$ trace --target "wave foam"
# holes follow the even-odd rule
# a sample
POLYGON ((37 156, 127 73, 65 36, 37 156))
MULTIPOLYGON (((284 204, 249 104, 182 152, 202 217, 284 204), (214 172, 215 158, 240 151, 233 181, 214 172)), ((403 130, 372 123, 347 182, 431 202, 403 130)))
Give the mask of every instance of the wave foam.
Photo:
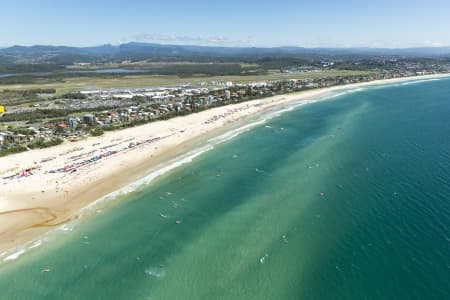
POLYGON ((36 240, 38 241, 33 241, 35 242, 28 243, 21 247, 16 249, 14 252, 8 253, 6 252, 1 254, 3 255, 0 257, 5 256, 7 256, 2 260, 5 262, 15 260, 19 258, 24 254, 30 250, 40 247, 43 243, 43 241, 41 240, 36 240))
POLYGON ((339 97, 344 96, 349 94, 358 92, 363 91, 367 89, 366 87, 361 87, 359 88, 354 88, 346 90, 339 92, 335 92, 331 94, 327 95, 320 99, 322 100, 333 99, 339 97))
POLYGON ((166 275, 166 271, 161 267, 149 267, 151 268, 147 268, 144 272, 149 276, 155 277, 157 278, 161 278, 165 276, 166 275))
MULTIPOLYGON (((208 140, 206 145, 189 152, 170 161, 166 164, 162 164, 153 171, 144 177, 118 190, 108 194, 100 198, 80 210, 80 217, 86 214, 90 214, 97 207, 104 202, 115 200, 123 196, 135 191, 143 186, 147 185, 159 177, 181 166, 189 163, 204 153, 214 149, 214 146, 228 141, 251 129, 283 114, 308 104, 330 99, 350 93, 363 90, 363 88, 357 88, 335 94, 327 95, 321 98, 288 104, 281 108, 268 112, 255 121, 235 129, 229 131, 217 137, 208 140)), ((31 242, 15 249, 11 252, 5 252, 0 254, 0 258, 4 262, 16 260, 29 251, 39 247, 45 242, 49 241, 51 236, 59 232, 70 232, 75 228, 75 224, 79 220, 75 220, 62 225, 55 229, 48 232, 43 239, 31 242)), ((150 276, 161 277, 165 275, 165 271, 160 268, 150 268, 145 271, 150 276)), ((267 254, 259 261, 263 264, 268 255, 267 254)))
POLYGON ((116 199, 121 196, 128 194, 135 191, 141 187, 150 183, 157 178, 167 173, 172 170, 177 168, 183 165, 191 162, 197 157, 208 151, 212 150, 214 147, 208 144, 208 145, 199 148, 177 158, 172 160, 166 165, 161 165, 154 171, 142 178, 118 190, 108 194, 102 197, 85 207, 81 211, 81 215, 83 212, 90 211, 101 203, 111 200, 116 199))

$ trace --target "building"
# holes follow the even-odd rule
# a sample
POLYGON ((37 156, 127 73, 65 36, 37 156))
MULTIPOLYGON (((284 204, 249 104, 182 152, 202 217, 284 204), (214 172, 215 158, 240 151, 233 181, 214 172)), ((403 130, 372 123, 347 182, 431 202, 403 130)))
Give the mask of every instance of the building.
POLYGON ((68 118, 68 122, 70 130, 74 130, 76 129, 78 124, 78 120, 75 118, 68 118))
POLYGON ((225 98, 226 100, 230 100, 231 98, 231 92, 229 90, 225 90, 224 94, 225 92, 225 98))
POLYGON ((21 143, 26 142, 28 141, 28 137, 26 135, 20 134, 15 134, 12 132, 7 131, 3 132, 0 132, 0 137, 1 141, 0 144, 5 144, 6 142, 11 143, 21 143))
POLYGON ((92 114, 87 114, 83 116, 83 120, 85 124, 90 125, 95 125, 96 121, 96 119, 94 115, 92 114))

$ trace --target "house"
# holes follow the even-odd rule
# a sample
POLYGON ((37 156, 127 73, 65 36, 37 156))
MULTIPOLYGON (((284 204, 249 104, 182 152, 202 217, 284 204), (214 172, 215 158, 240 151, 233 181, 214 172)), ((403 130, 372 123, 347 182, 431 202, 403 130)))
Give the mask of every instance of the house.
POLYGON ((28 141, 28 137, 26 135, 20 134, 15 134, 12 132, 7 131, 5 132, 0 132, 1 139, 1 143, 0 144, 3 144, 7 142, 12 143, 19 143, 26 142, 28 141))

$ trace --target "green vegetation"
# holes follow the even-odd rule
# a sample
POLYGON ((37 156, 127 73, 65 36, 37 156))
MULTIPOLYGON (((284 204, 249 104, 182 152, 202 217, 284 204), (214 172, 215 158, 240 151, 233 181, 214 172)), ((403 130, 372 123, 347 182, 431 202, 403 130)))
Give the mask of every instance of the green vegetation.
POLYGON ((94 127, 96 128, 92 128, 89 132, 91 136, 100 136, 104 134, 104 130, 103 129, 99 127, 94 127))
POLYGON ((64 69, 64 66, 54 64, 50 64, 46 63, 48 64, 16 64, 0 65, 0 73, 22 73, 43 72, 53 72, 64 69))
POLYGON ((27 89, 23 89, 23 87, 20 89, 12 89, 6 88, 0 91, 0 105, 18 105, 28 103, 32 103, 43 99, 40 95, 50 95, 51 98, 56 92, 56 88, 43 88, 35 87, 27 89))
POLYGON ((37 109, 33 111, 16 113, 12 114, 7 114, 3 115, 0 119, 0 123, 17 122, 26 122, 31 123, 39 120, 48 119, 52 119, 59 118, 59 119, 67 117, 71 115, 82 113, 94 112, 111 109, 113 107, 105 106, 102 106, 89 109, 37 109))
POLYGON ((32 122, 36 120, 46 119, 51 118, 66 117, 72 111, 61 109, 38 109, 31 112, 25 112, 10 114, 6 114, 0 118, 0 122, 25 121, 29 121, 32 122))
POLYGON ((34 89, 14 90, 4 89, 3 92, 5 94, 9 93, 12 95, 20 96, 23 97, 27 97, 34 96, 38 94, 54 94, 56 93, 56 89, 52 88, 32 88, 34 89))
POLYGON ((36 134, 36 132, 32 130, 24 128, 13 128, 12 131, 14 134, 21 134, 31 136, 36 134))
POLYGON ((65 99, 87 99, 87 96, 83 94, 79 93, 69 93, 62 95, 62 98, 65 99))
POLYGON ((253 82, 270 80, 279 81, 291 79, 312 79, 324 77, 349 76, 364 76, 374 74, 374 72, 370 71, 327 70, 305 73, 291 73, 269 72, 264 74, 212 76, 202 75, 204 76, 181 77, 173 75, 159 75, 137 74, 117 75, 109 78, 105 78, 99 75, 93 78, 85 77, 75 77, 65 78, 61 81, 53 81, 41 78, 39 82, 27 84, 0 84, 0 89, 17 90, 43 88, 50 88, 56 90, 56 95, 61 95, 69 93, 74 90, 110 88, 130 88, 154 86, 171 86, 189 83, 194 85, 202 82, 213 81, 223 82, 230 81, 237 83, 244 84, 253 82))
MULTIPOLYGON (((12 144, 2 148, 0 148, 0 157, 2 156, 6 156, 6 155, 18 153, 26 151, 29 149, 41 149, 50 147, 55 146, 61 144, 64 140, 58 137, 56 137, 49 140, 39 139, 32 142, 27 143, 18 145, 16 144, 12 144)), ((20 130, 14 130, 15 133, 25 134, 26 133, 20 130)), ((34 135, 34 132, 31 134, 34 135)))
POLYGON ((28 144, 28 147, 31 149, 37 149, 37 148, 41 149, 50 147, 58 145, 64 142, 63 141, 61 138, 54 138, 48 141, 40 140, 28 144))
POLYGON ((0 157, 12 154, 23 152, 28 150, 27 147, 20 145, 18 145, 13 147, 7 148, 1 148, 0 151, 0 157))
MULTIPOLYGON (((138 74, 150 76, 154 75, 167 76, 176 76, 182 78, 196 76, 220 76, 233 75, 260 74, 264 74, 265 70, 254 65, 235 63, 193 63, 187 64, 184 63, 180 64, 154 64, 138 70, 143 72, 138 74)), ((76 70, 68 71, 28 73, 24 74, 17 74, 13 76, 0 77, 0 85, 21 84, 40 84, 56 82, 63 82, 71 78, 97 78, 110 79, 121 78, 130 74, 124 73, 97 73, 93 71, 85 70, 76 70)))
POLYGON ((280 49, 248 49, 216 48, 212 53, 210 48, 165 46, 161 47, 130 43, 116 53, 108 47, 98 47, 98 53, 89 53, 82 49, 68 53, 64 47, 41 46, 37 48, 15 47, 0 52, 0 74, 8 74, 0 79, 0 105, 6 106, 6 112, 0 118, 0 125, 17 135, 26 135, 15 138, 9 137, 9 141, 18 141, 21 145, 11 143, 1 147, 0 156, 36 148, 44 148, 59 144, 64 140, 60 138, 75 134, 84 138, 88 132, 91 136, 100 136, 105 132, 198 112, 209 108, 313 88, 322 87, 387 78, 410 76, 423 73, 450 72, 450 59, 440 58, 416 58, 410 57, 331 54, 326 51, 321 53, 311 53, 303 49, 286 48, 280 49), (136 88, 179 86, 178 90, 166 89, 163 96, 143 96, 139 93, 130 92, 133 97, 110 95, 106 97, 97 93, 88 96, 79 91, 88 90, 117 89, 122 92, 136 88), (76 131, 68 130, 69 116, 85 122, 78 124, 76 131), (83 121, 85 113, 96 115, 99 123, 83 121), (44 135, 36 135, 30 126, 52 130, 44 135), (208 92, 202 90, 199 95, 189 90, 189 86, 207 88, 208 92), (262 85, 255 85, 254 82, 266 82, 262 85), (48 141, 48 133, 55 138, 48 141), (33 142, 26 142, 42 136, 33 142), (161 107, 160 101, 167 105, 161 107), (187 93, 180 93, 186 89, 187 93))

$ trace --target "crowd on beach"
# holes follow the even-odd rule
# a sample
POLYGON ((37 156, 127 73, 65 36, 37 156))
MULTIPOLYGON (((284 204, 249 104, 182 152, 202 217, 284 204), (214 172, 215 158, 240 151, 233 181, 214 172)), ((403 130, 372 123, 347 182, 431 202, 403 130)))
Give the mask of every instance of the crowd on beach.
MULTIPOLYGON (((110 144, 88 152, 70 157, 67 159, 71 162, 63 166, 44 171, 44 174, 51 173, 73 173, 82 167, 91 165, 101 160, 111 157, 120 153, 124 153, 135 147, 156 142, 162 138, 158 136, 156 137, 150 137, 144 140, 136 142, 130 142, 135 139, 133 138, 123 141, 120 143, 110 144), (123 146, 116 150, 106 150, 129 142, 128 146, 123 146), (105 151, 95 155, 92 155, 99 151, 105 151)), ((9 180, 19 179, 35 175, 37 170, 42 170, 44 164, 54 159, 52 157, 41 161, 41 164, 36 165, 34 164, 19 171, 12 172, 3 174, 2 179, 9 180)), ((78 151, 83 150, 84 148, 77 147, 60 154, 62 156, 78 151)))
MULTIPOLYGON (((164 138, 170 137, 175 134, 185 132, 185 129, 178 129, 172 128, 166 136, 159 136, 153 137, 151 136, 146 139, 135 141, 136 137, 130 137, 126 139, 118 138, 110 140, 110 144, 102 146, 102 143, 95 143, 90 146, 80 147, 80 146, 65 150, 57 155, 60 159, 55 156, 42 159, 39 163, 35 162, 31 165, 26 167, 17 168, 11 171, 5 173, 1 176, 4 184, 11 180, 16 180, 20 181, 24 178, 38 174, 42 175, 59 173, 60 174, 70 174, 75 173, 82 168, 88 167, 101 161, 127 152, 137 147, 154 143, 164 138), (60 162, 71 153, 73 155, 66 158, 63 166, 56 166, 60 162), (89 151, 79 154, 74 154, 85 149, 85 148, 89 148, 89 151)), ((248 110, 253 107, 257 108, 267 104, 264 100, 252 105, 247 104, 227 110, 222 113, 214 115, 199 124, 203 126, 215 123, 220 120, 226 120, 230 121, 236 114, 241 118, 242 112, 248 110)))
MULTIPOLYGON (((266 102, 268 101, 259 101, 259 102, 252 105, 247 104, 242 106, 231 109, 229 109, 225 112, 221 114, 214 115, 202 123, 203 124, 210 124, 215 122, 221 119, 226 119, 233 116, 235 114, 243 111, 248 110, 252 107, 261 107, 268 103, 266 102)), ((283 100, 284 98, 280 99, 283 100)))
MULTIPOLYGON (((78 168, 91 164, 95 163, 100 160, 105 159, 122 152, 126 152, 130 149, 144 144, 148 144, 152 143, 161 139, 161 137, 155 137, 144 140, 135 143, 133 142, 127 146, 123 147, 119 150, 110 150, 100 154, 96 155, 84 160, 75 162, 64 166, 55 170, 50 170, 49 173, 64 172, 76 172, 78 168)), ((100 148, 103 150, 119 145, 117 144, 113 144, 115 145, 109 145, 100 148)), ((88 153, 96 152, 95 150, 88 153)), ((79 159, 80 155, 76 158, 79 159)))

